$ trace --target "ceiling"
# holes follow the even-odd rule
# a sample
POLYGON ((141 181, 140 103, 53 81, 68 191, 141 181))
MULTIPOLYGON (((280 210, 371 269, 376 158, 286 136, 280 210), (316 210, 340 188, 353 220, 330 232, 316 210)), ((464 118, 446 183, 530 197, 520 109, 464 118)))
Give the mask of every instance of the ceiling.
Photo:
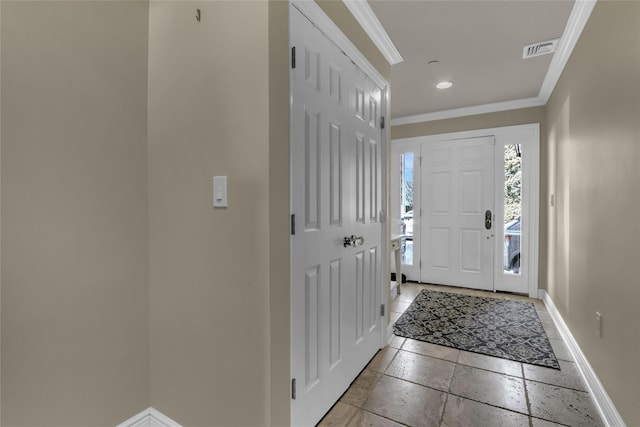
POLYGON ((369 0, 368 6, 381 25, 381 32, 386 34, 401 56, 401 61, 391 67, 391 109, 393 120, 421 121, 430 117, 441 117, 443 112, 458 111, 475 111, 487 105, 513 105, 521 100, 526 107, 526 101, 540 100, 541 89, 554 55, 550 54, 527 59, 522 58, 524 45, 562 37, 574 6, 574 0, 506 0, 498 1, 476 0, 471 1, 451 0, 369 0), (434 87, 441 80, 453 81, 453 87, 444 90, 434 87))

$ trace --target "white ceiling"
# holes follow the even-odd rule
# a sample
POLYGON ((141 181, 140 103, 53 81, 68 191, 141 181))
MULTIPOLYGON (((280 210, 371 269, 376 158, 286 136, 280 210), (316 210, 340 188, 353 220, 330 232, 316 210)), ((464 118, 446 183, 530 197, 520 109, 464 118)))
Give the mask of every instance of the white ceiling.
POLYGON ((562 37, 574 6, 574 0, 506 0, 498 1, 476 0, 369 0, 368 4, 392 42, 403 60, 391 67, 391 108, 393 120, 435 116, 444 112, 470 110, 469 107, 503 104, 510 105, 519 100, 540 99, 541 90, 552 61, 553 54, 522 60, 523 47, 528 44, 562 37), (446 90, 435 89, 436 82, 449 79, 455 86, 446 90), (440 61, 433 64, 428 61, 440 61))

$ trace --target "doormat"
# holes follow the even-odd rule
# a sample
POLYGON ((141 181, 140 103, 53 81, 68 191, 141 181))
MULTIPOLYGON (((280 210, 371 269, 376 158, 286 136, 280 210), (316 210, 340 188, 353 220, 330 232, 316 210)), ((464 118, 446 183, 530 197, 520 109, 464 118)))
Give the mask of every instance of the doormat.
POLYGON ((422 290, 409 307, 393 326, 394 335, 515 361, 558 369, 561 369, 533 304, 528 302, 473 296, 426 290, 422 290))

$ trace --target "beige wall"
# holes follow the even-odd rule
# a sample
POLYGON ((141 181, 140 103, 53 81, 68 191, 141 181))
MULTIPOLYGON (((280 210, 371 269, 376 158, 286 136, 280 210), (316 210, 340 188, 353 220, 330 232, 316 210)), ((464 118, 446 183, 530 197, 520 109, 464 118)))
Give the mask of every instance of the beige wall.
POLYGON ((549 149, 547 153, 549 189, 556 195, 556 206, 549 209, 548 292, 628 426, 640 426, 640 334, 637 329, 640 324, 640 226, 637 220, 640 216, 640 14, 640 2, 598 2, 586 27, 552 95, 547 107, 549 149), (594 314, 597 310, 603 315, 603 333, 601 337, 596 336, 594 314))
MULTIPOLYGON (((2 235, 2 228, 1 226, 2 222, 1 218, 2 206, 2 191, 1 166, 0 168, 0 426, 2 423, 2 395, 1 391, 2 377, 1 371, 2 361, 1 339, 2 321, 2 309, 1 311, 2 304, 1 300, 2 290, 2 251, 1 247, 2 235)), ((0 99, 1 101, 2 85, 1 86, 2 79, 2 58, 1 52, 2 38, 2 8, 0 4, 0 99)), ((1 164, 2 142, 2 107, 1 109, 2 102, 0 101, 0 166, 1 164)))
MULTIPOLYGON (((289 315, 288 2, 194 2, 119 2, 2 2, 2 103, 2 177, 2 425, 114 425, 151 405, 183 425, 286 425, 289 421, 289 315), (211 180, 214 175, 229 176, 229 209, 213 209, 211 180), (201 23, 195 21, 196 7, 201 9, 201 23)), ((360 37, 346 8, 327 6, 350 34, 360 37)), ((356 42, 374 64, 381 54, 359 38, 356 42)), ((378 67, 388 77, 389 65, 378 67)))
MULTIPOLYGON (((288 422, 288 303, 288 75, 286 69, 287 11, 285 2, 158 2, 148 11, 147 3, 1 2, 1 249, 2 425, 82 426, 113 425, 151 405, 185 425, 282 425, 288 422), (211 176, 229 175, 229 209, 215 211, 211 206, 211 176), (195 5, 202 10, 202 23, 195 23, 195 5)), ((541 286, 546 287, 628 425, 640 425, 639 323, 640 287, 639 217, 640 159, 640 5, 636 2, 601 2, 597 7, 546 109, 540 108, 393 127, 393 138, 538 122, 542 123, 541 200, 547 201, 547 188, 557 196, 555 209, 541 202, 541 286), (594 336, 593 312, 603 313, 603 337, 594 336)), ((322 1, 320 6, 341 26, 385 77, 391 70, 340 2, 322 1)))
MULTIPOLYGON (((270 209, 269 160, 268 2, 152 2, 150 6, 149 51, 149 231, 151 332, 151 405, 169 417, 186 426, 243 425, 267 425, 269 417, 269 294, 270 209), (228 209, 212 208, 212 179, 214 175, 228 175, 228 209), (195 18, 196 7, 201 9, 202 19, 199 24, 195 18)), ((286 158, 280 164, 286 168, 286 158)))
MULTIPOLYGON (((547 185, 547 165, 546 158, 547 148, 545 106, 513 110, 440 120, 396 126, 391 127, 391 139, 397 139, 429 135, 433 135, 476 130, 536 123, 540 123, 540 201, 548 200, 547 185)), ((547 246, 547 228, 546 207, 545 203, 541 203, 539 214, 539 254, 545 254, 547 246)), ((541 290, 546 288, 547 278, 547 259, 543 256, 539 256, 539 265, 538 286, 541 290)))
POLYGON ((2 2, 2 148, 2 242, 2 426, 113 426, 148 406, 148 320, 146 146, 147 86, 147 3, 102 3, 2 2))
POLYGON ((269 194, 270 217, 269 222, 269 253, 270 311, 269 315, 270 329, 269 343, 270 347, 270 421, 272 426, 285 426, 290 424, 290 342, 289 336, 290 324, 290 287, 289 283, 290 259, 290 234, 289 169, 289 32, 288 26, 289 10, 288 1, 271 1, 269 5, 269 194))
MULTIPOLYGON (((184 425, 286 425, 289 420, 289 279, 288 40, 288 6, 286 2, 225 2, 199 3, 203 18, 200 24, 195 23, 193 4, 152 2, 150 14, 149 143, 151 327, 151 405, 184 425), (229 175, 229 209, 211 209, 211 176, 229 175)), ((333 11, 334 20, 349 11, 333 11)))

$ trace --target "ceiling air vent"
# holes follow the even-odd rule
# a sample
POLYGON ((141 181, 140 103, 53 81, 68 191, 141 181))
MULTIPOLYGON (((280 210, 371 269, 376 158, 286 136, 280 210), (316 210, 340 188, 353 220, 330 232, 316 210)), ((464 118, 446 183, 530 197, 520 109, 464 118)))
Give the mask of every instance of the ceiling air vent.
POLYGON ((556 49, 559 39, 555 39, 547 41, 540 42, 524 46, 523 51, 523 59, 525 59, 552 53, 556 51, 556 49))

